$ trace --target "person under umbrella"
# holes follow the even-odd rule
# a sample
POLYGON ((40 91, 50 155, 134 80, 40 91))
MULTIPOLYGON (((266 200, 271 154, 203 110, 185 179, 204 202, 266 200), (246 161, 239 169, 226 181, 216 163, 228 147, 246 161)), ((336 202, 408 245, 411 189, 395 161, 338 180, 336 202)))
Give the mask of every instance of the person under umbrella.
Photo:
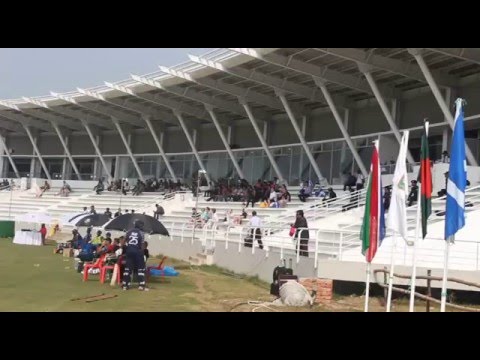
POLYGON ((144 236, 143 231, 144 223, 140 220, 136 220, 134 226, 134 228, 128 231, 126 235, 126 250, 125 252, 126 264, 123 275, 122 289, 127 291, 130 287, 131 277, 131 271, 137 270, 139 286, 138 289, 142 291, 148 290, 145 285, 145 276, 146 266, 144 256, 144 236))

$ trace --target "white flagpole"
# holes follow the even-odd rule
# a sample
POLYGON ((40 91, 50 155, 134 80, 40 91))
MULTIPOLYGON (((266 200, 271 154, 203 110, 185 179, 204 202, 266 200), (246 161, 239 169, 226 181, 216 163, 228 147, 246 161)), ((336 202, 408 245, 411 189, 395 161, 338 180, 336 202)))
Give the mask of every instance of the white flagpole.
POLYGON ((442 285, 441 298, 441 312, 445 312, 446 308, 447 288, 448 263, 449 259, 449 255, 450 239, 453 241, 455 240, 454 234, 451 238, 445 242, 445 251, 444 268, 442 285))
POLYGON ((419 241, 420 228, 421 224, 420 225, 421 213, 421 190, 422 184, 418 183, 417 211, 416 218, 415 237, 413 250, 412 263, 411 287, 409 308, 409 312, 414 312, 415 291, 416 283, 416 253, 419 241))
POLYGON ((366 282, 366 286, 365 305, 365 312, 368 312, 369 298, 369 291, 370 277, 371 263, 369 262, 367 262, 366 282))
POLYGON ((393 286, 393 276, 395 264, 395 254, 397 238, 396 231, 394 231, 393 238, 393 242, 391 252, 391 265, 389 275, 388 295, 387 296, 387 307, 386 312, 390 312, 391 310, 391 302, 393 286))

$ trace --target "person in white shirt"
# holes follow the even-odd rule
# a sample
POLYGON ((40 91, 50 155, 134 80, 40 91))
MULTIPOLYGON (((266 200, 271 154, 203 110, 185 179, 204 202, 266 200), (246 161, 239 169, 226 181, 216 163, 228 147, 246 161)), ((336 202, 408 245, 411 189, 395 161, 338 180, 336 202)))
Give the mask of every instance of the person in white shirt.
POLYGON ((252 216, 249 223, 250 230, 250 234, 249 235, 244 241, 244 246, 247 247, 252 247, 253 245, 253 238, 255 235, 255 240, 257 240, 260 249, 263 249, 263 244, 261 240, 261 234, 262 234, 261 230, 262 222, 260 218, 257 215, 256 211, 252 211, 252 216))
POLYGON ((209 220, 208 221, 208 228, 215 228, 217 225, 219 221, 219 218, 217 212, 216 214, 216 209, 212 208, 211 210, 211 214, 212 214, 209 220))
POLYGON ((360 170, 358 170, 357 173, 356 186, 356 190, 358 191, 364 188, 365 178, 360 170))

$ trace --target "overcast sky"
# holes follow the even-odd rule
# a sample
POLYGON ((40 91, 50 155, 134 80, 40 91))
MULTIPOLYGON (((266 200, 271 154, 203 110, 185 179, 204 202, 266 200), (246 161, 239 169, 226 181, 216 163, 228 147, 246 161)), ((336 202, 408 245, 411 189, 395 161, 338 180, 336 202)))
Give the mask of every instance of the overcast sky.
POLYGON ((3 48, 0 52, 0 99, 15 99, 24 96, 36 96, 49 95, 50 91, 61 92, 76 90, 77 86, 86 88, 101 85, 106 81, 113 82, 129 78, 130 74, 145 74, 159 70, 158 65, 170 66, 179 64, 189 60, 187 54, 201 55, 212 49, 204 48, 76 48, 49 48, 17 48, 13 49, 3 48))

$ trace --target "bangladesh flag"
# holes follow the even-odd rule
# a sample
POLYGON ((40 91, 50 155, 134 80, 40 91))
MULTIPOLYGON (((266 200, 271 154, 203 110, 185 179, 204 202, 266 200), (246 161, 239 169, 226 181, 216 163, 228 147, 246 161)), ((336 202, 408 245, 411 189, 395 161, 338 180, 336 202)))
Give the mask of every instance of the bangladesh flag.
POLYGON ((378 141, 375 141, 375 145, 372 153, 371 170, 368 183, 365 207, 365 211, 360 236, 361 241, 362 239, 362 254, 366 256, 366 260, 369 264, 372 261, 381 242, 385 236, 385 229, 384 210, 382 194, 381 177, 380 164, 378 148, 378 141))
POLYGON ((420 204, 421 204, 422 233, 424 239, 427 233, 427 221, 431 213, 431 205, 432 183, 432 178, 430 160, 429 154, 428 133, 428 129, 429 123, 425 120, 423 132, 421 140, 421 147, 420 168, 419 173, 418 180, 421 184, 420 204))

